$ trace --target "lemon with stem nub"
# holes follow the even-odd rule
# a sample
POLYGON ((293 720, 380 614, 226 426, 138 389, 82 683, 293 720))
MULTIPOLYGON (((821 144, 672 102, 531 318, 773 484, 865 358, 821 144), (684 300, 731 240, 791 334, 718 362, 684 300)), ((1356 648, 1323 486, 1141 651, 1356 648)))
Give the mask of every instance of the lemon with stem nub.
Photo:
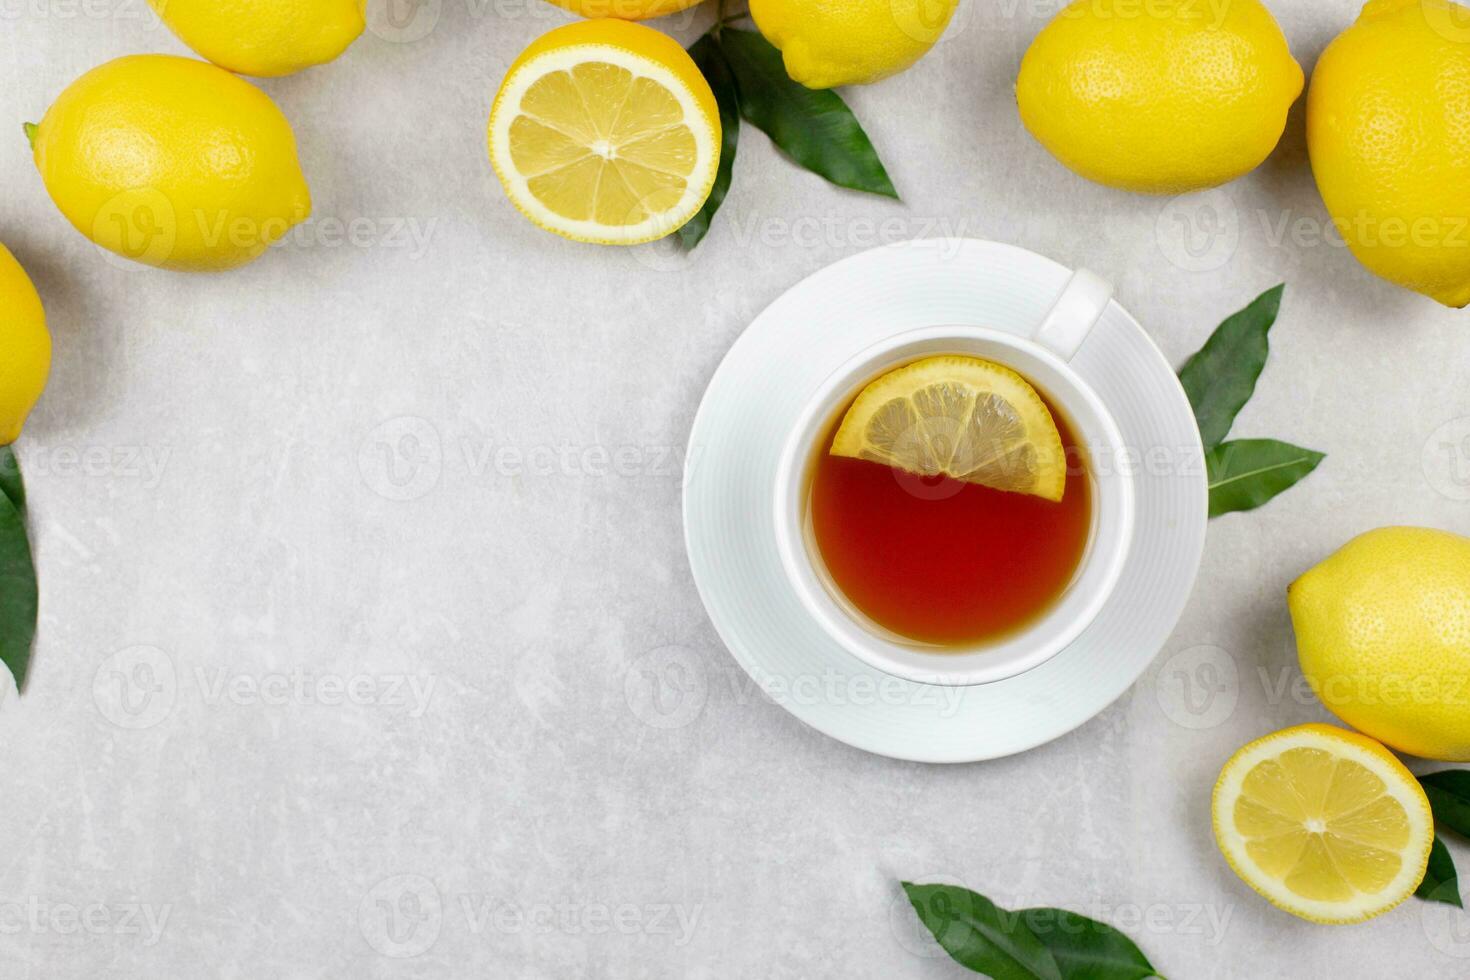
POLYGON ((1353 732, 1318 723, 1283 730, 1246 745, 1226 763, 1213 793, 1212 810, 1216 841, 1233 871, 1275 906, 1310 921, 1329 924, 1358 922, 1386 912, 1413 894, 1423 879, 1434 838, 1433 818, 1425 792, 1412 774, 1380 743, 1353 732))
POLYGON ((689 55, 673 39, 653 29, 620 19, 580 21, 552 31, 536 41, 513 63, 494 101, 488 125, 488 145, 491 162, 511 202, 539 227, 571 239, 604 244, 636 244, 667 236, 698 214, 713 186, 720 159, 721 127, 714 93, 689 55))
POLYGON ((109 251, 144 264, 185 271, 219 271, 252 262, 311 212, 311 201, 289 122, 268 95, 251 83, 215 65, 195 59, 166 55, 135 55, 118 58, 84 73, 60 94, 37 126, 29 127, 35 164, 54 203, 79 232, 109 251))
POLYGON ((1003 365, 970 356, 946 355, 926 358, 888 372, 864 388, 848 410, 834 438, 831 454, 881 463, 921 476, 944 476, 997 489, 1034 495, 1056 502, 1064 497, 1067 465, 1059 429, 1046 403, 1023 377, 1003 365))

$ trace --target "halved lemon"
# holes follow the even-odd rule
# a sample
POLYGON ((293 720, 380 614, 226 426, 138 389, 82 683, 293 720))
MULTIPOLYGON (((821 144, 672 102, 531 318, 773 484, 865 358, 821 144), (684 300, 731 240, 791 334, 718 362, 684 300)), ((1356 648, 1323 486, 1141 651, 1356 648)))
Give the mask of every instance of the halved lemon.
POLYGON ((1435 833, 1430 805, 1420 784, 1389 750, 1370 738, 1329 725, 1311 724, 1283 730, 1246 745, 1227 762, 1214 790, 1212 811, 1216 841, 1234 872, 1275 906, 1307 920, 1329 924, 1360 922, 1389 910, 1414 893, 1424 876, 1435 833))
POLYGON ((636 244, 667 236, 697 214, 712 189, 719 162, 721 135, 718 108, 711 89, 688 54, 673 39, 653 29, 622 20, 605 19, 576 22, 549 32, 531 45, 512 65, 493 104, 488 127, 489 156, 511 202, 538 226, 575 240, 607 244, 636 244))
POLYGON ((970 356, 949 355, 926 358, 891 371, 865 387, 847 411, 829 451, 834 455, 883 463, 920 476, 947 476, 957 480, 1061 501, 1065 491, 1066 459, 1058 427, 1045 402, 1023 377, 1002 365, 970 356))

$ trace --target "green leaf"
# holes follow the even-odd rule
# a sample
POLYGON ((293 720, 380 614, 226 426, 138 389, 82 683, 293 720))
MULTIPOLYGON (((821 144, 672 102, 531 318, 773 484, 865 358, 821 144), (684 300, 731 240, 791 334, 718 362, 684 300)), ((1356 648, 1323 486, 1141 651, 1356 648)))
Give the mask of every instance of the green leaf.
POLYGON ((8 497, 18 512, 24 515, 26 507, 26 496, 19 462, 10 445, 0 447, 0 493, 8 497))
POLYGON ((1178 374, 1194 411, 1205 449, 1210 451, 1226 438, 1236 417, 1252 396, 1269 354, 1268 332, 1276 320, 1285 288, 1284 284, 1267 291, 1247 307, 1227 319, 1216 329, 1203 347, 1187 361, 1178 374))
POLYGON ((689 53, 710 85, 717 102, 722 130, 722 143, 720 161, 712 191, 698 214, 678 230, 681 245, 687 250, 696 247, 707 233, 713 217, 723 202, 730 188, 737 149, 740 123, 740 112, 737 88, 724 55, 713 32, 704 35, 689 48, 689 53))
POLYGON ((1127 935, 1106 924, 1067 910, 1048 908, 1032 908, 1019 913, 1030 930, 1050 950, 1064 980, 1138 980, 1158 976, 1157 971, 1127 935))
POLYGON ((1209 486, 1209 516, 1213 518, 1227 513, 1257 508, 1297 483, 1313 471, 1325 456, 1320 453, 1273 440, 1252 439, 1226 442, 1211 449, 1206 457, 1209 486))
POLYGON ((1470 837, 1470 770, 1447 770, 1421 776, 1419 780, 1427 795, 1436 820, 1463 836, 1470 837))
POLYGON ((1433 844, 1425 876, 1415 893, 1421 899, 1445 903, 1463 908, 1463 903, 1458 886, 1457 871, 1449 850, 1437 834, 1433 844))
POLYGON ((739 107, 745 119, 760 129, 799 164, 839 186, 898 199, 898 195, 869 138, 841 97, 831 90, 811 90, 789 79, 780 52, 757 32, 723 28, 719 42, 737 84, 739 107))
POLYGON ((11 495, 20 487, 19 471, 16 467, 14 480, 7 480, 0 496, 0 660, 9 668, 19 691, 24 685, 36 629, 38 606, 38 590, 24 513, 16 505, 11 495))
POLYGON ((994 980, 1064 980, 1057 961, 1017 914, 1000 909, 983 896, 963 888, 945 885, 916 885, 904 881, 903 888, 924 925, 954 960, 973 971, 987 975, 994 980))

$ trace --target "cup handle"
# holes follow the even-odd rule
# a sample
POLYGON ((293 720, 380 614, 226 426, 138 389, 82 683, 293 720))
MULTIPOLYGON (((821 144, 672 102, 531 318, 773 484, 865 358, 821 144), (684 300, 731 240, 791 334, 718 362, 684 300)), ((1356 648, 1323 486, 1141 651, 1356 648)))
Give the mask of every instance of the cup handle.
POLYGON ((1078 270, 1073 275, 1053 306, 1033 335, 1033 339, 1066 361, 1072 359, 1102 316, 1112 298, 1114 289, 1111 283, 1088 270, 1078 270))

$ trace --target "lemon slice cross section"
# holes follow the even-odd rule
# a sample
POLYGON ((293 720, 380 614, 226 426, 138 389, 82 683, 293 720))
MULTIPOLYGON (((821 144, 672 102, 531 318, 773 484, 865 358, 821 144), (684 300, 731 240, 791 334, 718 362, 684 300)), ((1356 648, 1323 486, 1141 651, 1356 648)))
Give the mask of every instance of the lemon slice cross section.
POLYGON ((511 67, 492 107, 487 136, 491 162, 511 202, 537 226, 571 239, 604 244, 636 244, 667 236, 698 214, 713 187, 720 158, 721 132, 716 98, 691 58, 673 39, 653 29, 621 20, 588 20, 555 29, 532 44, 511 67))
POLYGON ((921 476, 943 476, 996 489, 1035 495, 1058 503, 1064 496, 1067 471, 1066 456, 1054 417, 1036 390, 1015 371, 993 362, 969 356, 945 355, 926 358, 888 372, 863 389, 849 408, 835 436, 830 452, 834 455, 882 463, 921 476))
POLYGON ((1370 738, 1328 725, 1311 724, 1285 730, 1246 745, 1225 765, 1214 791, 1212 810, 1216 841, 1234 872, 1275 906, 1309 921, 1332 924, 1358 922, 1386 912, 1414 893, 1424 876, 1434 837, 1433 820, 1427 797, 1416 779, 1389 750, 1370 738))

